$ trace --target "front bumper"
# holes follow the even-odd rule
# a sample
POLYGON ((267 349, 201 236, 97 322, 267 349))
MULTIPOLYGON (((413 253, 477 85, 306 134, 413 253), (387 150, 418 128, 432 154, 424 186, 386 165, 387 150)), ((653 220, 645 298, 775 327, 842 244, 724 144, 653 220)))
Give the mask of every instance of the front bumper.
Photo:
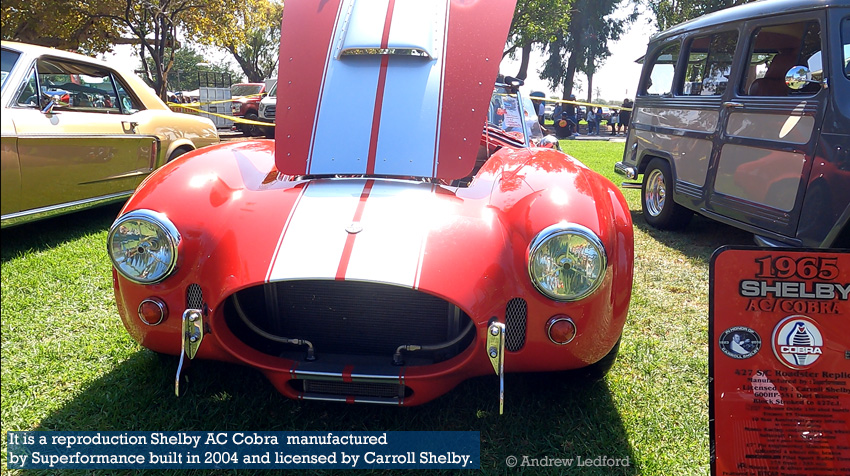
POLYGON ((624 176, 630 180, 636 180, 638 173, 637 168, 631 165, 625 163, 620 161, 614 164, 614 169, 615 173, 619 174, 624 176))
MULTIPOLYGON (((622 162, 617 162, 614 166, 614 171, 618 174, 623 176, 631 180, 635 180, 638 175, 638 171, 636 167, 632 166, 621 161, 622 162)), ((622 188, 631 189, 641 189, 643 185, 639 182, 622 182, 621 185, 622 188)))

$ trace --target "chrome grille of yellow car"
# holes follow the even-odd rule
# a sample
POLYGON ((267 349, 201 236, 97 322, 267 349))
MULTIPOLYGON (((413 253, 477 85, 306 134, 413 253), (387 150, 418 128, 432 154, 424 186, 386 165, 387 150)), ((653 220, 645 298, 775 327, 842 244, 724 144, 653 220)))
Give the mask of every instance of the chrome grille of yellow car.
POLYGON ((505 323, 506 341, 505 346, 508 351, 518 351, 524 347, 526 336, 527 308, 527 304, 525 300, 520 298, 514 298, 507 303, 505 323))

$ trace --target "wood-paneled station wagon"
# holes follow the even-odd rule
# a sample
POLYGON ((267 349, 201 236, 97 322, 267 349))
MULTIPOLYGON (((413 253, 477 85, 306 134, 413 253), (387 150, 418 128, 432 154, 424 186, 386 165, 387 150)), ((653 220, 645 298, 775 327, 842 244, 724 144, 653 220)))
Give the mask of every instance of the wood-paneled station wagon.
POLYGON ((633 240, 629 209, 616 186, 558 150, 557 142, 528 132, 535 111, 525 111, 515 79, 493 84, 514 8, 513 1, 290 1, 286 2, 283 21, 275 139, 223 144, 172 162, 153 175, 132 197, 107 235, 118 307, 126 328, 139 343, 157 352, 179 355, 182 363, 200 358, 240 363, 261 370, 278 390, 290 398, 417 405, 438 397, 469 377, 493 373, 590 369, 605 370, 615 360, 632 287, 633 240))

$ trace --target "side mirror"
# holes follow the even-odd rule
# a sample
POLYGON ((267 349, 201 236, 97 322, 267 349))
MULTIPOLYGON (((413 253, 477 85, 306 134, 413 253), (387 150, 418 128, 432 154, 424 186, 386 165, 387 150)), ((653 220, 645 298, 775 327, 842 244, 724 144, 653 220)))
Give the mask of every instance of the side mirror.
POLYGON ((788 87, 793 90, 800 90, 809 84, 814 83, 822 85, 825 89, 827 87, 827 83, 826 79, 819 81, 813 79, 811 71, 805 66, 794 66, 787 71, 785 78, 785 82, 788 87))
POLYGON ((554 149, 560 151, 561 151, 559 140, 553 135, 547 135, 541 139, 537 147, 554 149))

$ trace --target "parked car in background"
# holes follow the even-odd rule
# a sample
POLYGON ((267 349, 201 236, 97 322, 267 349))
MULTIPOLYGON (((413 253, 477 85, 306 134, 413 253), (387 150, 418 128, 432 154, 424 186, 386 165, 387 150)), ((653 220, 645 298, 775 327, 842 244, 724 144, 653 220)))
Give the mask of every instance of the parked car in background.
POLYGON ((625 182, 625 187, 642 188, 643 217, 655 228, 674 229, 685 227, 694 212, 753 233, 757 244, 775 246, 832 247, 850 248, 850 8, 847 1, 770 0, 744 4, 695 19, 653 36, 648 46, 633 111, 623 160, 615 165, 615 171, 632 180, 643 174, 642 182, 625 182))
MULTIPOLYGON (((232 111, 232 115, 238 118, 242 118, 252 121, 258 121, 258 114, 259 104, 261 100, 266 94, 266 83, 238 83, 231 85, 232 111)), ((235 122, 234 127, 248 136, 253 136, 261 134, 260 128, 256 125, 235 122)))
POLYGON ((2 48, 2 227, 126 199, 147 175, 162 165, 187 152, 219 142, 219 136, 212 122, 207 119, 172 112, 143 81, 133 74, 115 69, 106 63, 86 56, 32 45, 3 41, 2 48))
POLYGON ((272 124, 271 126, 265 127, 260 126, 260 132, 265 135, 266 138, 274 138, 274 133, 275 129, 274 125, 275 121, 275 115, 277 100, 277 87, 278 83, 276 82, 269 91, 268 95, 261 99, 258 109, 258 119, 260 122, 264 122, 272 124))
MULTIPOLYGON (((614 363, 628 310, 633 276, 633 230, 628 206, 617 186, 557 149, 557 140, 541 136, 533 106, 520 92, 521 81, 506 78, 494 85, 500 58, 515 7, 514 0, 402 2, 376 9, 375 2, 326 1, 319 10, 312 0, 292 0, 285 3, 281 39, 281 65, 277 91, 276 140, 240 141, 213 147, 154 173, 127 203, 107 236, 117 307, 130 336, 153 351, 180 356, 179 370, 192 358, 240 363, 261 371, 281 393, 293 399, 416 405, 435 399, 468 378, 491 373, 581 370, 598 377, 614 363)), ((504 379, 489 397, 500 400, 504 379)))

